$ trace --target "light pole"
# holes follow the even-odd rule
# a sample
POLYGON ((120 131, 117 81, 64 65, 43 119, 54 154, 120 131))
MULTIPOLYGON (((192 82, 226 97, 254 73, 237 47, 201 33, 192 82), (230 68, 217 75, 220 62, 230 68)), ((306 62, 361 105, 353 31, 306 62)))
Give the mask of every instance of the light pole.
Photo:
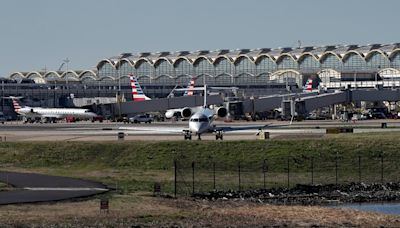
POLYGON ((55 109, 56 105, 56 95, 57 83, 57 79, 55 79, 54 82, 53 99, 53 106, 55 109))
POLYGON ((1 83, 2 85, 2 110, 4 113, 4 81, 3 79, 1 83))
POLYGON ((377 79, 378 73, 380 70, 380 65, 379 65, 376 73, 375 74, 375 86, 377 86, 377 79))
POLYGON ((68 96, 70 96, 70 93, 68 81, 68 77, 69 63, 70 62, 69 58, 64 59, 63 61, 66 65, 66 71, 65 78, 66 76, 65 80, 66 78, 66 84, 68 92, 68 96))
POLYGON ((118 109, 119 119, 121 119, 121 64, 122 66, 121 61, 123 59, 132 56, 132 54, 130 53, 122 53, 119 55, 117 67, 118 67, 118 90, 117 95, 118 109))
POLYGON ((118 94, 120 100, 121 90, 121 61, 122 57, 120 56, 118 63, 119 63, 118 66, 118 94))

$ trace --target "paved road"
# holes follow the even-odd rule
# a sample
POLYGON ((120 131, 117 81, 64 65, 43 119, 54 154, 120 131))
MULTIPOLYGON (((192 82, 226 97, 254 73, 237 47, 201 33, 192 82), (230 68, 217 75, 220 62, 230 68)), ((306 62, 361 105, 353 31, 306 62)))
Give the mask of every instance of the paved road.
MULTIPOLYGON (((182 129, 187 129, 188 125, 187 121, 183 121, 173 122, 167 121, 165 122, 146 124, 133 124, 113 123, 109 122, 101 123, 82 122, 74 123, 38 124, 23 124, 20 122, 8 122, 4 125, 0 124, 0 141, 18 141, 116 141, 118 132, 124 131, 125 135, 125 140, 150 140, 154 141, 165 140, 183 140, 182 129), (160 131, 171 128, 175 128, 174 132, 160 131), (127 127, 132 128, 123 130, 118 127, 127 127)), ((234 126, 253 125, 262 126, 268 124, 272 128, 265 130, 270 132, 270 137, 291 137, 295 136, 320 137, 325 134, 324 128, 333 127, 349 127, 360 128, 354 133, 363 132, 392 131, 400 131, 400 120, 372 120, 352 122, 344 122, 328 120, 316 121, 306 121, 290 123, 286 121, 272 121, 256 121, 258 122, 235 121, 231 123, 227 123, 220 121, 214 122, 218 126, 234 126), (383 122, 387 123, 388 129, 378 129, 383 122)), ((226 133, 228 137, 224 137, 225 140, 253 140, 257 138, 256 134, 257 130, 249 130, 240 132, 226 133)), ((206 134, 202 138, 205 140, 215 140, 215 136, 206 134)))
POLYGON ((8 183, 14 188, 10 191, 4 191, 0 192, 0 205, 8 204, 41 202, 65 200, 67 199, 87 197, 106 192, 110 190, 105 185, 96 182, 73 178, 29 173, 21 173, 0 171, 0 182, 8 183))

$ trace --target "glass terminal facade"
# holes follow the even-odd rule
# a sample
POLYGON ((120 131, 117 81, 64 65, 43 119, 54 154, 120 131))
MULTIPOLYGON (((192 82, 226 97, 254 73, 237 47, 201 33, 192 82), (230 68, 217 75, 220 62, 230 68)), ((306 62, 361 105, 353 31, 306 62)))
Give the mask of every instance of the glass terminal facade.
POLYGON ((121 89, 129 93, 129 74, 135 75, 148 94, 153 97, 161 97, 169 93, 173 87, 186 85, 190 78, 195 78, 195 85, 202 85, 205 81, 208 85, 225 86, 236 86, 251 93, 260 94, 266 91, 271 92, 286 89, 288 85, 301 88, 308 77, 314 77, 325 83, 341 81, 348 81, 353 74, 363 75, 363 80, 374 80, 365 75, 379 74, 385 80, 400 80, 400 43, 392 44, 375 44, 362 46, 356 45, 343 45, 316 47, 284 48, 272 49, 267 48, 255 49, 221 50, 212 51, 204 50, 192 52, 185 51, 129 54, 125 53, 123 58, 119 56, 104 59, 98 62, 95 70, 58 72, 54 71, 44 72, 18 72, 11 74, 10 78, 19 81, 23 79, 31 79, 37 83, 84 84, 86 89, 92 87, 110 89, 115 89, 121 85, 121 89))

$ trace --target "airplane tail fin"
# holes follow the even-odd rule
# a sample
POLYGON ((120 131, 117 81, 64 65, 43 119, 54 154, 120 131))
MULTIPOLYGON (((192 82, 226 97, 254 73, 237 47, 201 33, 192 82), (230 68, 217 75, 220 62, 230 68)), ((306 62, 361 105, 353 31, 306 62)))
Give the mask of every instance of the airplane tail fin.
POLYGON ((17 98, 15 97, 9 97, 12 99, 14 110, 16 113, 20 113, 19 112, 22 107, 19 103, 17 98))
POLYGON ((136 77, 131 74, 130 75, 130 80, 132 92, 132 95, 133 101, 138 101, 151 100, 151 98, 147 97, 144 93, 136 77))
POLYGON ((192 77, 192 80, 191 78, 188 84, 188 90, 185 90, 184 96, 193 96, 193 90, 195 81, 192 77))
POLYGON ((313 79, 309 78, 306 83, 304 87, 304 91, 307 92, 312 92, 313 88, 312 89, 313 83, 313 79))

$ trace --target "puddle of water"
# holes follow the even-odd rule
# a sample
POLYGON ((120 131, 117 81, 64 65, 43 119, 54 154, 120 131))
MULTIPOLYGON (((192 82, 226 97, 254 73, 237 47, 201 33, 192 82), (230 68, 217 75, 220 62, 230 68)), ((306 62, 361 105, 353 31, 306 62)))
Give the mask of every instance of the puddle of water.
POLYGON ((330 207, 337 208, 348 208, 361 211, 374 212, 395 215, 400 215, 400 203, 398 202, 396 203, 359 203, 347 204, 343 204, 332 206, 330 207))

